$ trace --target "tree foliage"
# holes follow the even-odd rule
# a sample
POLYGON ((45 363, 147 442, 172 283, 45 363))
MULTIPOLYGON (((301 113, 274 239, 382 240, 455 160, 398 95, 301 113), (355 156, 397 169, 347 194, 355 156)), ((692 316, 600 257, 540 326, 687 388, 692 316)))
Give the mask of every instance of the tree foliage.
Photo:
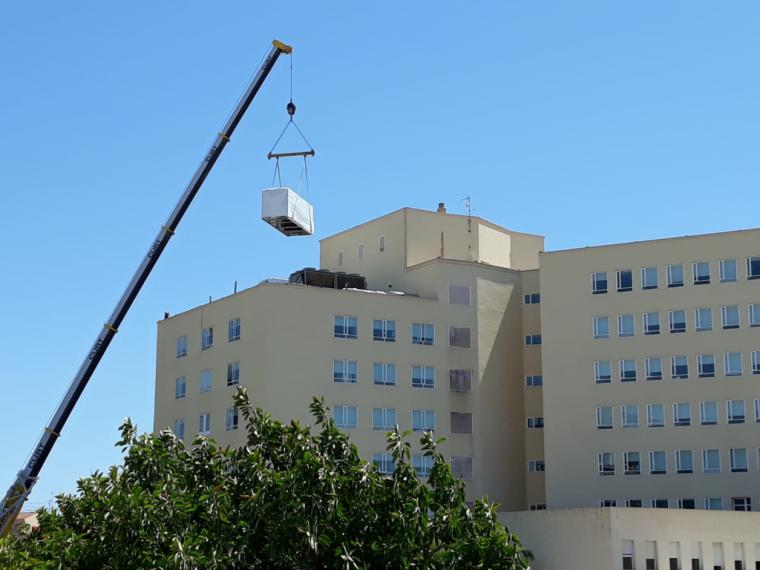
POLYGON ((427 482, 420 481, 411 462, 411 447, 398 429, 388 434, 388 450, 395 459, 395 472, 386 476, 361 459, 346 435, 336 428, 323 401, 315 398, 311 406, 318 428, 314 432, 297 422, 281 423, 251 404, 245 390, 239 389, 234 399, 245 420, 247 445, 239 449, 218 447, 213 440, 201 437, 188 448, 169 431, 140 435, 128 419, 121 425, 118 445, 124 449, 124 464, 79 480, 76 494, 57 496, 55 509, 39 512, 39 529, 0 542, 0 568, 124 569, 269 568, 305 569, 318 568, 362 569, 367 568, 527 568, 529 556, 517 539, 497 520, 495 506, 479 499, 471 508, 465 503, 464 484, 454 477, 430 432, 422 437, 423 452, 435 460, 427 482))

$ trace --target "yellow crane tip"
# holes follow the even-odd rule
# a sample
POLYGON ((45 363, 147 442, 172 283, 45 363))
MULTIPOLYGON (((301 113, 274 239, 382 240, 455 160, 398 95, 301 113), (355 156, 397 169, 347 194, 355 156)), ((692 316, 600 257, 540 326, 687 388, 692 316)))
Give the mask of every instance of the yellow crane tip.
POLYGON ((293 49, 292 46, 291 46, 280 41, 275 39, 272 43, 277 48, 281 51, 286 54, 291 54, 293 49))

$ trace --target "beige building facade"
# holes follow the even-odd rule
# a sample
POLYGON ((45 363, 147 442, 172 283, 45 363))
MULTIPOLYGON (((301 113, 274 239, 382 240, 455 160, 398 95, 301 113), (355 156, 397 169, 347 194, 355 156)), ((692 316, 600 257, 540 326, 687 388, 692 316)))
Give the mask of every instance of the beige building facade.
MULTIPOLYGON (((240 445, 244 438, 231 397, 236 385, 246 386, 254 401, 279 418, 309 421, 308 404, 314 394, 324 395, 338 424, 347 430, 365 458, 383 469, 393 468, 385 452, 385 433, 394 425, 413 430, 431 429, 446 440, 442 449, 456 473, 467 480, 469 497, 487 496, 510 511, 615 505, 760 510, 760 326, 760 236, 756 230, 544 253, 543 237, 511 231, 477 217, 447 214, 442 206, 435 212, 405 208, 321 240, 319 265, 325 275, 357 274, 366 278, 366 288, 340 289, 272 280, 158 322, 155 430, 171 427, 189 443, 201 432, 224 444, 240 445)), ((427 469, 415 432, 413 439, 417 469, 423 476, 427 469)))

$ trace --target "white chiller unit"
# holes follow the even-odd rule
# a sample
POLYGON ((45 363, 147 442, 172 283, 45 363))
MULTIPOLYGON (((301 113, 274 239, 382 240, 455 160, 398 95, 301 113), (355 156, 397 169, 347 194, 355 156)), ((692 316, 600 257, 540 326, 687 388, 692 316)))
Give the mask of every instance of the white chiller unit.
POLYGON ((282 187, 262 190, 262 219, 269 224, 287 236, 313 235, 314 231, 314 221, 313 206, 300 195, 288 187, 282 187))

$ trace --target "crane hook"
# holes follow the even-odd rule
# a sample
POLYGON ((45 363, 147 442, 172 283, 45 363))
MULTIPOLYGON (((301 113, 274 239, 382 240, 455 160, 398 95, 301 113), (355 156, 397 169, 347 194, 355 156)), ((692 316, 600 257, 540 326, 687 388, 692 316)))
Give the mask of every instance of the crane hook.
POLYGON ((286 107, 287 113, 288 111, 289 116, 293 117, 296 111, 296 107, 292 100, 290 100, 286 107))

